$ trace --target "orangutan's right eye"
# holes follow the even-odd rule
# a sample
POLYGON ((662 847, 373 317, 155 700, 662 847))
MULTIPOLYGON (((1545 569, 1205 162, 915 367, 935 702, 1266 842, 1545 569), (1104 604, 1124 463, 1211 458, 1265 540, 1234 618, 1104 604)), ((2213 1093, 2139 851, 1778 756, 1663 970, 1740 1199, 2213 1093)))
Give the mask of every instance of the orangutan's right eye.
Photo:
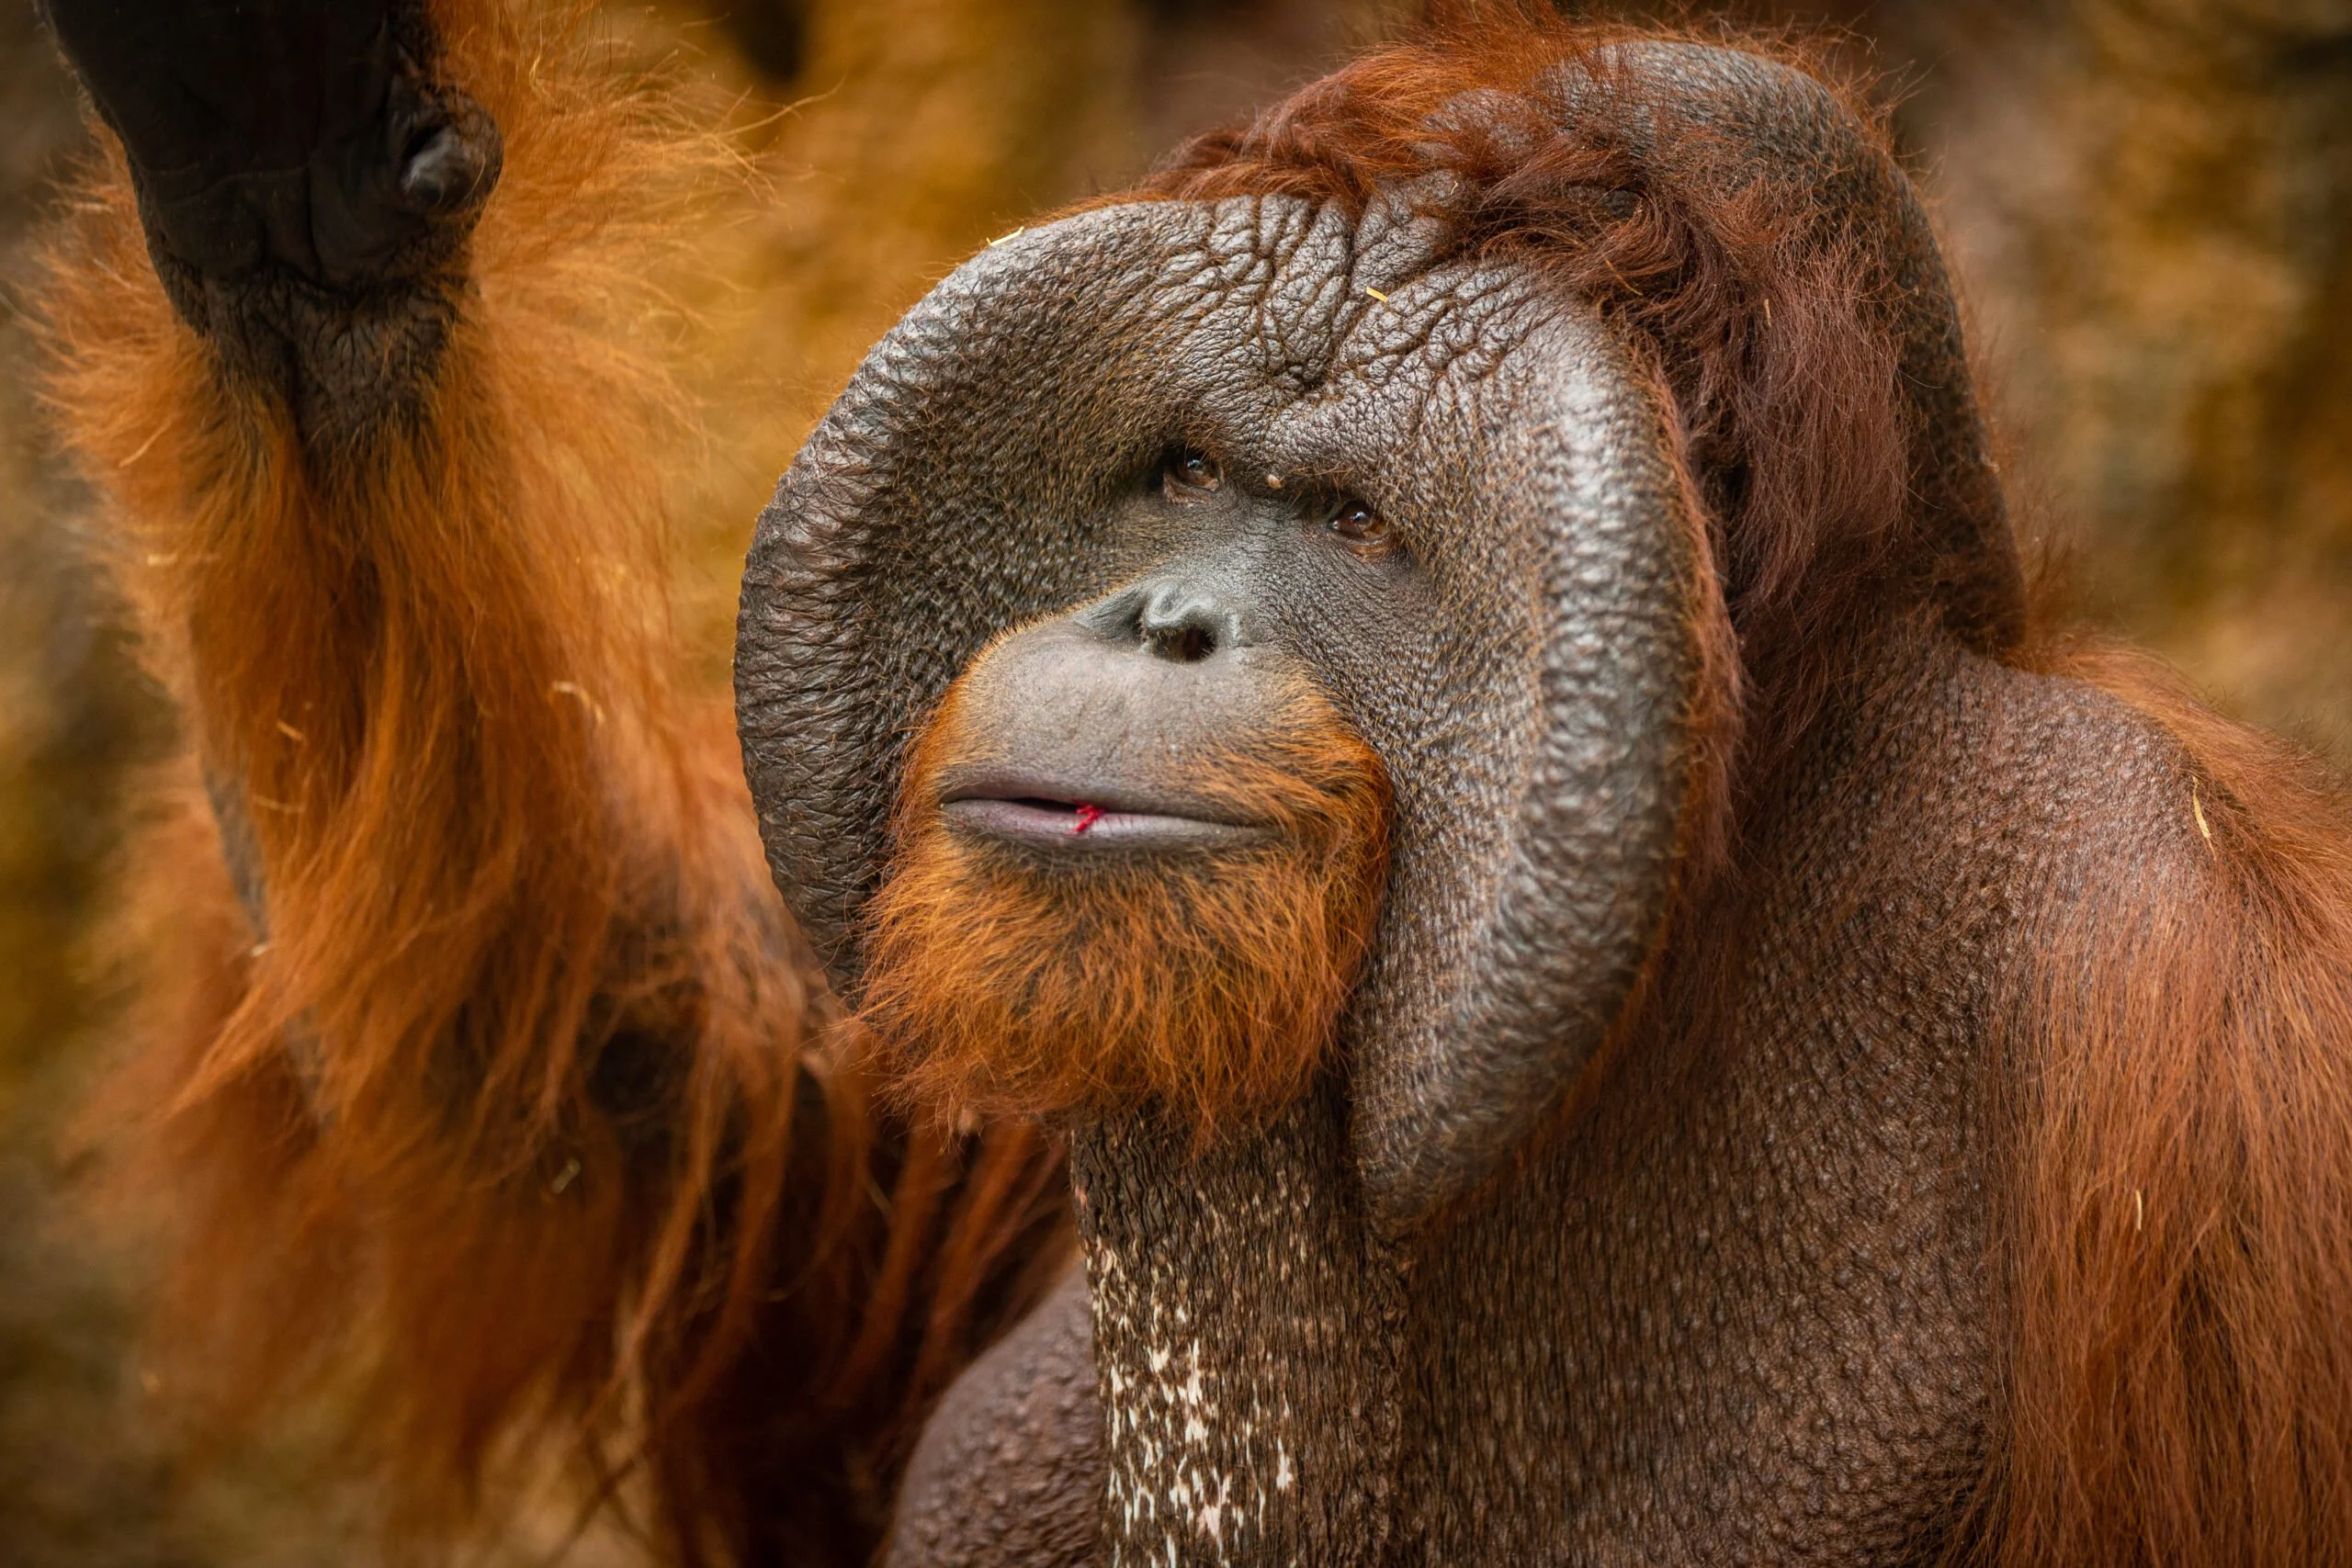
POLYGON ((1195 501, 1218 490, 1222 482, 1222 471, 1216 460, 1195 448, 1182 447, 1171 452, 1163 468, 1163 492, 1170 501, 1195 501))

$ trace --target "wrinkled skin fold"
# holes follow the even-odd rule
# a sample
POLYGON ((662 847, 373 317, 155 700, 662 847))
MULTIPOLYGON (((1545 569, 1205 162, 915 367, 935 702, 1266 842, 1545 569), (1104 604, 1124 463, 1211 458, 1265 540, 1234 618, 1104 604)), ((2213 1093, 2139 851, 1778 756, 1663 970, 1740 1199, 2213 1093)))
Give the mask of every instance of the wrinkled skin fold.
POLYGON ((2352 1537, 2334 1493, 2352 1357, 2315 1284, 2352 1280, 2345 1241, 2294 1213, 2299 1183, 2345 1190, 2352 1122, 2337 1068, 2347 1043, 2344 812, 2285 752, 2211 719, 2126 663, 2037 639, 1940 259, 1916 197, 1867 121, 1800 71, 1735 51, 1541 28, 1379 54, 1179 156, 1144 192, 1008 240, 955 274, 879 344, 778 487, 746 569, 738 709, 772 869, 850 998, 861 995, 908 741, 992 637, 1161 579, 1218 582, 1272 620, 1393 780, 1395 820, 1381 920, 1326 1070, 1277 1116, 1203 1143, 1162 1105, 1081 1107, 1069 1131, 1088 1294, 1062 1293, 966 1376, 916 1455, 893 1562, 2282 1562, 2352 1537), (1360 501, 1400 538, 1409 570, 1335 587, 1273 553, 1241 570, 1123 498, 1163 450, 1208 453, 1265 508, 1315 486, 1360 501), (2131 1084, 2128 1019, 2191 1021, 2177 1071, 2209 1087, 2153 1099, 2131 1084), (2287 1438, 2278 1483, 2190 1454, 2201 1424, 2287 1438), (2236 1302, 2216 1342, 2194 1345, 2176 1310, 2212 1290, 2236 1302), (2308 1121, 2236 1164, 2272 1093, 2308 1121), (2229 777, 2235 848, 2183 801, 2229 777), (2186 934, 2260 909, 2252 950, 2186 934), (2208 1221, 2263 1238, 2243 1251, 2192 1240, 2208 1221), (2256 1095, 2234 1074, 2256 1060, 2298 1064, 2256 1095), (2133 1170, 2130 1238, 2114 1230, 2120 1170, 2133 1170), (1070 1402, 1091 1365, 1096 1423, 1070 1402))

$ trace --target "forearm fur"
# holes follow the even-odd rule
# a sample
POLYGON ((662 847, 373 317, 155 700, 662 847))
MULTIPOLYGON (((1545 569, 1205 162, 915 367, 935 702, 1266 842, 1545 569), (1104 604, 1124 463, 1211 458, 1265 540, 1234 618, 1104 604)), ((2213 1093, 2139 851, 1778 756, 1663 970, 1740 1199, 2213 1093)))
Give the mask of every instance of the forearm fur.
MULTIPOLYGON (((718 166, 713 142, 678 130, 658 98, 615 79, 582 14, 526 17, 491 0, 437 6, 443 70, 501 126, 504 177, 452 270, 356 303, 345 350, 365 349, 382 311, 429 310, 447 322, 431 355, 385 360, 394 389, 325 420, 182 318, 152 264, 127 166, 112 144, 74 189, 42 297, 53 423, 96 487, 153 669, 182 702, 195 750, 252 863, 238 868, 262 941, 221 976, 225 1006, 154 1054, 173 1131, 156 1144, 202 1169, 198 1293, 234 1292, 217 1371, 263 1383, 355 1322, 368 1325, 373 1433, 411 1483, 417 1517, 463 1509, 482 1465, 519 1417, 692 1424, 662 1403, 704 1397, 781 1273, 802 1281, 823 1258, 837 1279, 789 1310, 821 1370, 827 1336, 875 1337, 864 1294, 877 1219, 865 1193, 905 1167, 876 1152, 855 1064, 808 1075, 828 1010, 762 864, 726 705, 686 690, 664 603, 663 454, 688 448, 648 324, 664 315, 653 284, 679 209, 718 166)), ((959 1336, 978 1281, 1058 1211, 1049 1187, 995 1177, 970 1201, 933 1199, 912 1224, 970 1227, 989 1240, 941 1310, 959 1336)), ((656 1470, 684 1493, 724 1488, 674 1431, 656 1470)), ((989 1169, 1050 1171, 1040 1144, 1022 1136, 977 1156, 989 1169)), ((917 1178, 956 1190, 966 1153, 943 1148, 917 1178)))

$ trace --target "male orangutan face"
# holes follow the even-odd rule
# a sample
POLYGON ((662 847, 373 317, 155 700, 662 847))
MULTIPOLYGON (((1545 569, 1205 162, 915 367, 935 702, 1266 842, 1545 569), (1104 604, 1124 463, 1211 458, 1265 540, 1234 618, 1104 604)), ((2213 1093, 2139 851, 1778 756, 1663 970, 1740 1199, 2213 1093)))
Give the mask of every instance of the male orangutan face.
POLYGON ((1021 234, 975 257, 881 344, 781 484, 746 570, 737 706, 771 867, 803 928, 919 1089, 942 1108, 1066 1115, 1072 1126, 1146 1100, 1195 1122, 1265 1124, 1325 1061, 1368 1201, 1402 1226, 1470 1190, 1554 1121, 1655 949, 1720 687, 1706 671, 1727 640, 1701 519, 1653 378, 1602 317, 1506 254, 1453 254, 1408 202, 1367 208, 1259 195, 1110 206, 1021 234))
MULTIPOLYGON (((896 863, 870 910, 865 1016, 895 1045, 909 1085, 928 1104, 1002 1112, 1092 1112, 1155 1100, 1202 1128, 1263 1116, 1299 1094, 1327 1047, 1369 941, 1386 860, 1389 795, 1381 762, 1314 682, 1305 662, 1268 638, 1238 572, 1179 569, 1160 571, 1075 613, 1018 629, 985 649, 959 677, 918 740, 901 789, 896 863)), ((1209 505, 1220 481, 1209 458, 1182 452, 1161 484, 1176 505, 1209 505)))

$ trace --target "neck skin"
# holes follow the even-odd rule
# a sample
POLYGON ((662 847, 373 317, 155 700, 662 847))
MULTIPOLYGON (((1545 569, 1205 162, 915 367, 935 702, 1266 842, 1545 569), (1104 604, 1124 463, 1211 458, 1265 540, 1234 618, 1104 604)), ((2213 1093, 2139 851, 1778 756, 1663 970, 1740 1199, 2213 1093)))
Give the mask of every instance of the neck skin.
POLYGON ((1070 1150, 1079 1221, 1090 1284, 1107 1472, 1102 1538, 1112 1564, 1259 1562, 1349 1565, 1378 1562, 1393 1509, 1402 1291, 1393 1258, 1371 1237, 1346 1156, 1341 1097, 1328 1080, 1261 1131, 1229 1134, 1204 1148, 1149 1113, 1074 1132, 1070 1150))
POLYGON ((1659 1015, 1576 1119, 1522 1153, 1510 1175, 1432 1231, 1385 1242, 1370 1227, 1346 1142, 1344 1096, 1329 1080, 1262 1134, 1238 1132, 1196 1151, 1187 1131, 1132 1118, 1082 1129, 1071 1142, 1105 1439, 1104 1561, 1121 1563, 1542 1560, 1648 1540, 1660 1560, 1756 1560, 1763 1535, 1819 1526, 1783 1515, 1804 1490, 1774 1456, 1835 1457, 1878 1479, 1870 1500, 1897 1506, 1836 1527, 1906 1532, 1933 1513, 1914 1493, 1963 1494, 1983 1443, 1982 1207, 1973 989, 1923 1007, 1906 987, 1935 980, 1938 954, 1995 908, 1945 886, 1967 866, 1917 865, 1916 823, 1934 821, 1951 752, 1980 746, 1997 675, 1939 640, 1894 637, 1878 663, 1890 677, 1822 727, 1792 784, 1791 829, 1758 845, 1778 898, 1725 887, 1682 934, 1754 953, 1761 966, 1690 952, 1667 965, 1659 1015), (1738 1040, 1688 1046, 1698 997, 1727 1006, 1738 1040), (1848 1281, 1871 1257, 1898 1278, 1887 1303, 1848 1281), (1928 1437, 1885 1429, 1875 1413, 1923 1405, 1928 1437), (1819 996, 1775 982, 1781 962, 1833 981, 1819 996), (1691 966, 1745 978, 1723 998, 1691 966))

